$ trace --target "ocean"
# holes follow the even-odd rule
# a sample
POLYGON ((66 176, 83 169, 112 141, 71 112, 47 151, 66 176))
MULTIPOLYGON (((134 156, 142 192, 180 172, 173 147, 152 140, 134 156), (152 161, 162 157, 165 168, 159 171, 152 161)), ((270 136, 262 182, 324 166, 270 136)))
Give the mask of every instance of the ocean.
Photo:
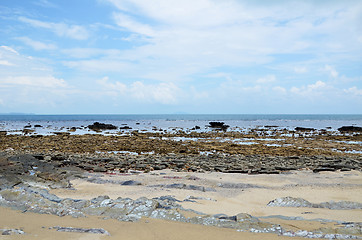
MULTIPOLYGON (((280 128, 294 129, 296 127, 306 127, 320 129, 327 129, 335 130, 342 126, 362 126, 362 114, 352 114, 348 115, 330 114, 316 115, 318 114, 130 114, 122 114, 118 115, 114 114, 102 114, 97 115, 0 115, 0 130, 4 130, 16 133, 24 128, 24 126, 31 125, 34 129, 34 125, 39 125, 43 127, 36 129, 38 134, 46 134, 55 131, 66 131, 66 129, 72 127, 83 128, 95 122, 109 123, 118 126, 130 126, 132 130, 153 131, 156 129, 190 129, 196 126, 200 126, 200 131, 207 131, 207 126, 210 121, 220 121, 230 126, 229 129, 238 128, 238 129, 245 128, 247 129, 266 126, 276 126, 280 128)), ((89 131, 87 130, 77 130, 75 134, 81 134, 89 131)))

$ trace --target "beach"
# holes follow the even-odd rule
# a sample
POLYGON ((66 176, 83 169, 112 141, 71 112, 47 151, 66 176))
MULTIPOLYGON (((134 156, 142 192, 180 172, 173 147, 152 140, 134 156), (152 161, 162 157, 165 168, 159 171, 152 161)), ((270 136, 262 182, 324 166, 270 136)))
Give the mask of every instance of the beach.
POLYGON ((361 238, 362 212, 361 135, 357 126, 346 129, 322 129, 302 127, 287 128, 274 126, 264 126, 245 128, 230 127, 220 122, 201 129, 195 127, 162 129, 158 127, 143 131, 125 124, 119 125, 100 123, 81 127, 65 127, 44 133, 44 126, 33 123, 11 129, 6 121, 0 136, 0 210, 2 216, 0 226, 4 239, 45 239, 49 238, 90 239, 219 239, 226 235, 231 239, 280 239, 284 238, 355 239, 361 238))

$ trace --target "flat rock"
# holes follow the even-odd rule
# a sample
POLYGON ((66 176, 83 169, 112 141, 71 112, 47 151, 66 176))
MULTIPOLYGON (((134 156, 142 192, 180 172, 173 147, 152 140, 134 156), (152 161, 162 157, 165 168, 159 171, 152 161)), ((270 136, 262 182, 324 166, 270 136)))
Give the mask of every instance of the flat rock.
POLYGON ((84 233, 101 234, 110 235, 109 232, 101 228, 82 228, 66 227, 62 227, 56 226, 50 229, 55 229, 60 232, 71 232, 84 233))

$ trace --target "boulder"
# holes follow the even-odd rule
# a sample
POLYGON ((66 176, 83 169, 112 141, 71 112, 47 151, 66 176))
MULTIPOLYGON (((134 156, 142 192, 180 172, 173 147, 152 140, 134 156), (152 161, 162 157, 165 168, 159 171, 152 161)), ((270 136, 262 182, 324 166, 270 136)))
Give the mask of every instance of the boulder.
POLYGON ((91 125, 88 125, 88 128, 95 131, 109 130, 113 130, 117 129, 117 127, 111 124, 99 123, 100 122, 95 122, 91 125))
POLYGON ((223 122, 209 122, 209 126, 208 127, 218 130, 221 130, 226 131, 229 126, 230 125, 225 125, 225 123, 223 122))
POLYGON ((338 127, 338 131, 343 132, 362 132, 362 127, 352 126, 343 126, 339 128, 338 127))

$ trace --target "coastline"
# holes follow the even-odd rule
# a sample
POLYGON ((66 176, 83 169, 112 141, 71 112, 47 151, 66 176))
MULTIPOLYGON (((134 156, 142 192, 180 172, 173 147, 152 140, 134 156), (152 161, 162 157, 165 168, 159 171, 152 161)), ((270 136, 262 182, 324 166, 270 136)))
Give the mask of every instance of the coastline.
POLYGON ((68 236, 73 238, 106 239, 125 235, 132 239, 180 239, 178 235, 167 235, 177 231, 181 235, 188 230, 190 239, 215 239, 226 234, 232 238, 259 239, 276 239, 281 237, 334 239, 362 238, 362 190, 362 153, 362 134, 352 131, 342 132, 337 130, 302 128, 288 129, 271 126, 244 129, 231 127, 225 131, 221 129, 191 129, 187 128, 167 129, 152 128, 148 131, 136 130, 125 124, 117 127, 116 131, 98 128, 114 126, 101 123, 85 134, 73 134, 80 129, 67 127, 47 135, 39 134, 34 124, 23 128, 20 132, 3 131, 0 135, 0 211, 13 217, 1 222, 0 229, 12 228, 13 234, 21 227, 28 239, 57 231, 48 227, 41 228, 42 223, 31 225, 18 219, 25 214, 31 219, 41 213, 63 216, 61 220, 54 216, 41 216, 45 219, 54 217, 61 227, 76 227, 81 225, 91 229, 96 225, 109 232, 112 236, 87 233, 59 233, 59 237, 68 236), (129 224, 123 221, 133 221, 127 228, 134 229, 126 234, 116 228, 129 224), (76 224, 79 219, 93 220, 95 224, 76 224), (13 212, 10 207, 27 213, 13 212), (167 228, 174 229, 171 233, 167 228))

